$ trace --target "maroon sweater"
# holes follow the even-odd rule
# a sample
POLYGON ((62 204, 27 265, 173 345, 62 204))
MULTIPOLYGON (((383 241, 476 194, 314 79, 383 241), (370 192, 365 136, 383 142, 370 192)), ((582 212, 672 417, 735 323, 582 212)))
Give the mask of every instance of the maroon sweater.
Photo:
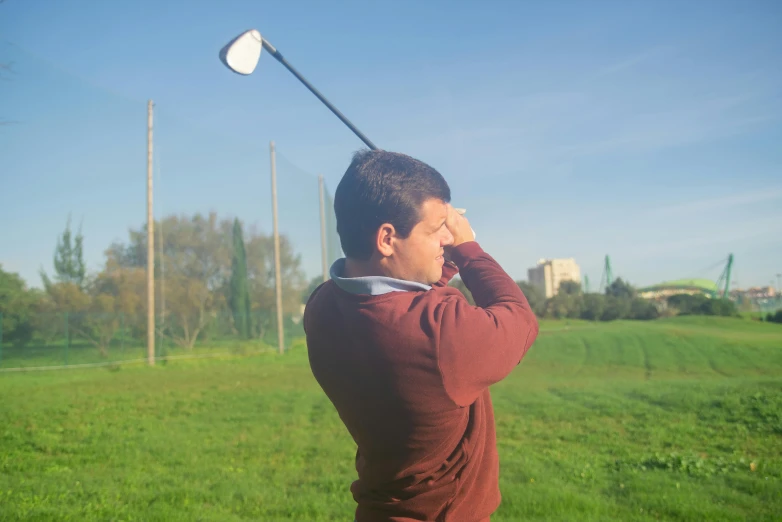
POLYGON ((538 335, 538 323, 521 290, 492 257, 485 253, 475 241, 453 248, 452 263, 445 263, 442 279, 429 290, 395 291, 380 295, 352 294, 338 287, 334 281, 325 282, 313 293, 305 309, 304 324, 312 373, 334 406, 357 445, 356 466, 358 478, 350 488, 357 504, 356 521, 444 521, 477 522, 491 515, 500 506, 499 468, 494 419, 489 387, 507 376, 522 358, 538 335), (471 306, 459 291, 446 285, 458 270, 478 306, 471 306))

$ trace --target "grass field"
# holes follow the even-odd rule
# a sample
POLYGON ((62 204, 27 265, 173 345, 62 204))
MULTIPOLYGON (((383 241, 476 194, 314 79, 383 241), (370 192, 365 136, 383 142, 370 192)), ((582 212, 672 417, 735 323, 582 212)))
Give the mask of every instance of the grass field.
MULTIPOLYGON (((646 323, 544 323, 540 337, 521 366, 492 390, 498 427, 503 503, 492 521, 775 520, 782 519, 782 326, 739 319, 676 318, 646 323)), ((0 520, 352 520, 354 503, 350 495, 355 447, 311 376, 304 346, 299 343, 290 353, 208 361, 176 361, 150 369, 142 366, 0 375, 0 520)))

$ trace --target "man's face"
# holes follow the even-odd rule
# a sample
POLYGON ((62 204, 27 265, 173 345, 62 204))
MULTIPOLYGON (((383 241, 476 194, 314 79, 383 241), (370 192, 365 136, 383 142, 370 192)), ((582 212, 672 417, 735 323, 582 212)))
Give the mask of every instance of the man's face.
POLYGON ((419 211, 421 219, 415 226, 408 237, 404 239, 396 237, 391 238, 389 246, 391 255, 384 257, 382 261, 386 272, 392 277, 427 284, 432 284, 438 281, 442 276, 442 269, 444 262, 444 247, 453 243, 454 239, 451 233, 445 225, 446 218, 448 213, 448 205, 439 199, 429 199, 423 203, 419 211))

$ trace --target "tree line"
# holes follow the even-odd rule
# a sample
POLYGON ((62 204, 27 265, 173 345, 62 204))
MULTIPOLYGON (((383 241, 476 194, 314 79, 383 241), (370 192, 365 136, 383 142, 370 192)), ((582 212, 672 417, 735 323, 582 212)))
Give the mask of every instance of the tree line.
MULTIPOLYGON (((155 223, 155 299, 157 336, 185 349, 192 349, 199 340, 227 335, 249 339, 266 337, 276 326, 274 247, 273 237, 262 233, 255 227, 246 228, 239 219, 220 219, 215 213, 186 216, 171 215, 155 223)), ((63 325, 62 316, 66 317, 68 334, 88 342, 105 355, 109 344, 121 329, 124 335, 140 339, 145 338, 147 309, 146 273, 147 237, 146 226, 130 230, 127 240, 111 244, 105 251, 105 260, 99 271, 87 271, 83 252, 84 238, 80 229, 74 235, 69 221, 55 246, 52 275, 41 269, 42 289, 29 288, 18 274, 7 272, 0 267, 0 310, 4 342, 24 345, 36 337, 45 342, 62 335, 63 325)), ((283 312, 289 319, 301 312, 301 293, 308 287, 299 256, 287 236, 280 237, 280 250, 283 312)))
MULTIPOLYGON (((525 281, 516 282, 527 298, 533 311, 539 318, 562 319, 581 319, 593 321, 611 321, 621 319, 644 320, 652 320, 662 316, 683 315, 703 315, 734 316, 738 313, 734 302, 725 299, 711 298, 699 294, 693 295, 683 294, 671 296, 665 300, 655 301, 641 298, 633 286, 619 277, 606 288, 604 293, 584 293, 580 284, 573 281, 563 281, 560 285, 558 293, 547 299, 539 288, 525 281)), ((461 279, 453 279, 450 285, 460 290, 473 305, 474 303, 471 294, 461 279)))
MULTIPOLYGON (((171 215, 155 223, 155 281, 156 335, 188 351, 199 341, 224 337, 251 339, 274 339, 276 330, 276 309, 273 237, 263 234, 255 227, 245 227, 239 219, 220 219, 215 214, 171 215)), ((110 342, 120 334, 141 340, 146 336, 147 299, 146 282, 147 226, 130 230, 126 241, 115 242, 106 249, 103 265, 98 271, 88 272, 84 260, 84 238, 80 228, 74 235, 69 221, 56 242, 52 275, 41 269, 42 289, 28 288, 20 276, 0 269, 0 308, 3 342, 23 345, 35 338, 47 342, 62 335, 64 315, 68 335, 83 339, 105 355, 110 342)), ((733 302, 699 295, 678 295, 656 302, 640 298, 632 285, 618 278, 601 293, 583 293, 580 283, 563 281, 556 296, 547 299, 538 288, 524 281, 517 281, 537 316, 543 318, 606 321, 621 319, 651 320, 661 316, 681 314, 736 315, 733 302)), ((310 294, 321 282, 321 276, 307 281, 301 266, 301 258, 285 235, 280 237, 282 305, 287 327, 294 322, 310 294)), ((459 277, 450 282, 473 303, 471 294, 459 277)))

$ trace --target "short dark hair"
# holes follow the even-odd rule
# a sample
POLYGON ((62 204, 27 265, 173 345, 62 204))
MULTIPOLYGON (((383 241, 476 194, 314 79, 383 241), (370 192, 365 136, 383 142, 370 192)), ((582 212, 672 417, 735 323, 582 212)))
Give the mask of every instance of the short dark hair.
POLYGON ((450 203, 450 188, 441 174, 429 165, 404 154, 378 150, 361 150, 354 154, 352 161, 341 180, 335 192, 334 206, 342 250, 347 257, 363 260, 369 260, 374 250, 374 237, 382 223, 391 223, 402 239, 408 237, 414 227, 421 219, 420 210, 424 202, 430 199, 438 199, 446 203, 450 203))

